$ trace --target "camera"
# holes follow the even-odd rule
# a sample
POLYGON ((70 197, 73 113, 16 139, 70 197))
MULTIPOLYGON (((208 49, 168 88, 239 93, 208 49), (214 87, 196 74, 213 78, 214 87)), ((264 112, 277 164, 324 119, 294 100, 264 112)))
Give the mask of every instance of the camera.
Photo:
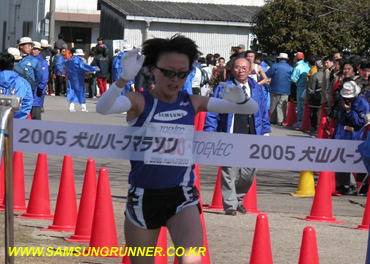
POLYGON ((347 105, 351 104, 350 103, 350 100, 348 99, 344 99, 344 103, 347 105))

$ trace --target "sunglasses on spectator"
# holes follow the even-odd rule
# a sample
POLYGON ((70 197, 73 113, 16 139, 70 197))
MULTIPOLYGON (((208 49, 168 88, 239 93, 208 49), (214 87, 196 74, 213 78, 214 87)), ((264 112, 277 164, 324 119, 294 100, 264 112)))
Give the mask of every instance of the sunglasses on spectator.
POLYGON ((178 76, 179 79, 183 79, 187 77, 189 75, 189 71, 180 72, 176 72, 169 70, 163 69, 156 66, 155 67, 161 71, 164 76, 165 77, 171 79, 172 79, 176 76, 178 76))

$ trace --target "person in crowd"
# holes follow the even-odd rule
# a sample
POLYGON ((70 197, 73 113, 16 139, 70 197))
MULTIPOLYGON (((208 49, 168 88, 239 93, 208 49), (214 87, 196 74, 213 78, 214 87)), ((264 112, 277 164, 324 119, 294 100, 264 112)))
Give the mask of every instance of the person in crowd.
POLYGON ((310 108, 311 132, 317 132, 318 118, 319 107, 321 104, 321 91, 323 88, 322 80, 323 78, 323 65, 321 57, 317 56, 316 55, 316 60, 315 64, 317 71, 316 73, 315 73, 311 76, 307 86, 307 99, 311 107, 310 108))
POLYGON ((333 56, 325 56, 322 61, 323 61, 323 77, 322 81, 321 98, 321 104, 325 103, 325 107, 326 106, 327 100, 327 95, 326 91, 328 91, 330 84, 330 78, 331 74, 335 69, 334 59, 333 56))
MULTIPOLYGON (((89 98, 97 99, 97 77, 95 73, 91 72, 90 71, 90 75, 88 79, 89 94, 89 98)), ((94 59, 96 55, 95 52, 96 52, 96 48, 94 46, 89 52, 89 56, 87 60, 87 64, 91 66, 94 59)))
POLYGON ((231 47, 229 60, 226 64, 226 80, 227 80, 233 77, 231 70, 231 66, 233 62, 236 58, 242 57, 243 56, 239 55, 240 48, 237 46, 235 47, 231 47))
POLYGON ((20 61, 21 59, 20 53, 18 49, 12 47, 7 49, 7 52, 0 53, 0 85, 1 89, 0 92, 5 95, 9 95, 13 94, 21 97, 22 104, 20 110, 14 112, 14 118, 21 119, 27 119, 32 107, 33 101, 32 89, 30 83, 20 76, 19 76, 17 72, 13 70, 15 60, 20 61))
POLYGON ((40 53, 43 58, 47 61, 48 65, 49 66, 50 66, 51 52, 52 49, 51 48, 47 40, 43 39, 40 41, 42 50, 41 53, 40 53))
POLYGON ((212 56, 214 56, 214 66, 218 66, 219 64, 219 58, 221 57, 219 53, 216 53, 212 56))
POLYGON ((41 120, 41 114, 44 101, 45 94, 49 77, 49 73, 48 64, 46 60, 41 56, 42 47, 40 42, 33 42, 33 46, 32 55, 40 61, 43 76, 41 81, 37 84, 36 88, 33 94, 34 97, 33 104, 31 111, 31 117, 32 119, 41 120))
POLYGON ((101 36, 97 38, 97 42, 99 43, 96 44, 96 48, 98 48, 98 47, 107 49, 107 47, 104 42, 104 40, 101 36))
POLYGON ((252 70, 250 74, 249 73, 249 78, 253 78, 256 82, 257 80, 258 85, 262 86, 267 83, 267 77, 262 67, 259 65, 255 63, 255 52, 251 50, 249 50, 245 52, 245 57, 251 64, 251 68, 252 70))
POLYGON ((192 81, 192 94, 196 95, 200 95, 200 88, 202 77, 202 70, 195 66, 195 73, 194 77, 192 81))
POLYGON ((109 59, 105 53, 105 49, 99 46, 96 49, 96 55, 92 63, 91 62, 91 66, 97 66, 100 70, 100 71, 96 73, 97 81, 98 86, 100 91, 100 95, 103 95, 105 91, 106 93, 107 87, 107 78, 109 71, 109 63, 110 65, 109 59))
MULTIPOLYGON (((310 68, 310 69, 307 76, 307 79, 306 88, 310 80, 311 76, 317 72, 316 61, 317 56, 316 56, 312 54, 308 56, 307 61, 308 65, 310 68)), ((307 90, 306 91, 307 93, 307 90)))
MULTIPOLYGON (((235 112, 247 114, 253 114, 258 107, 254 100, 246 98, 240 87, 233 86, 226 90, 222 95, 226 100, 193 95, 181 90, 196 58, 200 53, 194 41, 180 35, 176 35, 168 39, 153 38, 145 41, 142 46, 142 55, 138 55, 139 49, 134 49, 122 58, 122 71, 119 78, 99 100, 96 107, 97 113, 108 114, 127 112, 127 120, 130 126, 148 128, 161 124, 183 127, 189 125, 193 126, 196 113, 201 111, 222 112, 235 112), (155 81, 155 89, 141 93, 129 93, 119 96, 128 81, 134 78, 142 66, 148 67, 155 81), (163 114, 177 113, 180 111, 184 113, 181 117, 162 119, 163 114)), ((186 263, 201 264, 201 255, 188 254, 191 248, 203 246, 203 232, 200 218, 199 193, 195 185, 194 164, 185 167, 166 165, 149 165, 143 161, 131 160, 132 167, 129 176, 129 188, 125 214, 124 230, 127 247, 155 247, 162 226, 166 226, 171 236, 175 248, 182 248, 184 252, 183 256, 178 256, 179 263, 186 263)), ((154 263, 154 255, 140 256, 129 256, 132 264, 154 263)), ((191 138, 194 133, 192 129, 185 133, 191 138)))
POLYGON ((277 57, 277 52, 274 50, 273 50, 270 55, 268 61, 268 65, 271 67, 275 62, 276 64, 276 60, 278 56, 277 57))
POLYGON ((305 100, 306 99, 302 98, 302 95, 305 90, 307 82, 307 76, 310 69, 308 65, 304 60, 304 54, 301 52, 297 52, 296 56, 295 57, 297 61, 293 70, 293 72, 291 77, 291 81, 297 85, 297 95, 296 93, 297 98, 296 99, 298 102, 296 107, 297 111, 297 118, 298 122, 292 126, 295 128, 300 128, 302 124, 304 105, 305 100))
MULTIPOLYGON (((59 50, 60 52, 61 50, 63 46, 63 45, 67 46, 67 44, 64 40, 64 35, 63 33, 59 33, 58 36, 58 40, 55 42, 54 47, 54 48, 59 50)), ((65 47, 66 49, 68 48, 66 47, 65 47)))
MULTIPOLYGON (((262 87, 253 79, 248 77, 252 70, 250 61, 245 58, 239 58, 233 61, 232 67, 233 77, 226 82, 226 91, 229 86, 242 88, 247 97, 253 98, 258 103, 259 109, 256 113, 247 115, 233 114, 223 114, 207 112, 203 131, 245 134, 267 135, 271 132, 269 118, 263 93, 262 87)), ((223 205, 226 215, 235 216, 237 211, 245 215, 246 211, 243 205, 243 200, 254 180, 257 170, 256 168, 238 167, 229 167, 223 166, 221 173, 221 189, 223 200, 223 205)), ((225 85, 218 85, 214 92, 213 97, 218 98, 225 92, 225 85)))
POLYGON ((246 55, 245 45, 243 44, 239 44, 238 47, 238 57, 245 57, 246 55))
POLYGON ((225 59, 222 57, 220 57, 218 61, 218 65, 214 67, 212 71, 213 71, 213 78, 217 80, 217 84, 219 82, 225 82, 226 80, 226 74, 225 59))
POLYGON ((359 80, 356 82, 357 84, 361 89, 361 94, 363 95, 365 91, 370 89, 370 86, 368 85, 368 81, 370 74, 370 63, 368 63, 363 67, 362 71, 362 75, 361 78, 356 79, 359 80))
POLYGON ((19 71, 17 66, 17 69, 18 73, 22 73, 26 75, 27 76, 26 80, 30 82, 33 91, 35 90, 37 85, 42 81, 43 77, 42 68, 40 63, 38 59, 37 59, 31 55, 32 51, 33 45, 32 39, 28 37, 22 37, 19 42, 18 46, 19 52, 20 50, 20 55, 22 58, 18 65, 19 67, 19 71))
POLYGON ((340 93, 344 83, 350 81, 355 81, 355 83, 358 78, 362 78, 358 75, 356 75, 356 64, 352 63, 351 63, 347 60, 345 60, 341 67, 342 74, 342 78, 337 81, 333 87, 332 94, 332 103, 329 110, 329 117, 334 120, 338 120, 340 116, 339 117, 340 111, 340 101, 341 97, 340 93))
MULTIPOLYGON (((205 60, 207 62, 205 62, 210 69, 212 70, 215 64, 214 57, 214 55, 212 54, 207 54, 205 60)), ((199 64, 201 64, 200 62, 199 64)))
POLYGON ((55 84, 55 96, 59 96, 65 94, 67 90, 66 83, 66 72, 64 69, 66 60, 64 56, 65 56, 67 51, 66 46, 61 47, 60 52, 59 54, 55 55, 55 69, 54 73, 56 77, 55 84))
POLYGON ((258 53, 255 60, 255 63, 261 66, 265 73, 266 73, 269 68, 269 66, 267 62, 268 62, 268 58, 267 55, 261 54, 263 53, 258 53))
POLYGON ((78 103, 81 105, 81 112, 88 112, 86 105, 86 88, 84 82, 85 76, 85 72, 95 72, 101 70, 96 66, 91 66, 84 63, 83 58, 85 55, 81 49, 76 49, 76 51, 73 55, 72 59, 65 61, 65 67, 67 68, 68 84, 67 95, 67 99, 69 103, 69 112, 76 112, 75 108, 75 104, 78 103))
MULTIPOLYGON (((127 53, 133 49, 132 45, 131 45, 127 43, 123 47, 123 51, 118 53, 118 55, 113 58, 112 67, 112 80, 113 82, 117 81, 122 70, 121 63, 122 57, 126 55, 127 53)), ((144 86, 135 86, 135 84, 136 76, 135 78, 131 80, 127 83, 125 88, 122 93, 128 92, 131 91, 135 91, 135 87, 138 87, 139 89, 144 86)))
POLYGON ((212 77, 212 70, 206 62, 206 60, 204 57, 200 57, 198 60, 199 63, 202 69, 202 75, 200 88, 202 97, 203 96, 210 96, 211 92, 212 92, 211 87, 209 83, 212 77))
MULTIPOLYGON (((350 80, 344 82, 340 91, 340 117, 336 125, 332 138, 336 139, 355 140, 362 140, 365 124, 364 116, 369 112, 369 104, 365 97, 360 95, 361 89, 355 82, 350 80)), ((356 181, 351 173, 346 173, 336 172, 336 188, 339 193, 345 195, 352 195, 357 193, 356 181)))
POLYGON ((56 49, 52 49, 51 52, 50 64, 49 69, 49 73, 48 90, 48 94, 51 96, 55 96, 55 84, 56 86, 54 79, 55 75, 55 71, 56 55, 58 54, 58 50, 56 49))
POLYGON ((288 98, 291 92, 290 90, 291 86, 291 77, 293 69, 287 62, 289 58, 287 53, 280 53, 277 58, 277 62, 272 65, 266 73, 267 77, 271 78, 270 86, 269 87, 271 104, 270 102, 270 123, 279 125, 280 127, 286 120, 287 106, 288 102, 288 98))

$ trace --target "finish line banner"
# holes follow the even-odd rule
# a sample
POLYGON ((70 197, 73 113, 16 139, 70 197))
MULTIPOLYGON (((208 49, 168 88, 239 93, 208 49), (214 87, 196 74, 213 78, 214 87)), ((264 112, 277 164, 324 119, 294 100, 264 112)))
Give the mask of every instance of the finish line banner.
POLYGON ((148 132, 145 128, 71 123, 14 119, 14 128, 13 133, 14 151, 60 155, 80 156, 98 158, 143 160, 146 164, 155 164, 177 166, 186 166, 193 163, 218 166, 249 167, 265 169, 323 171, 356 172, 367 172, 358 149, 359 141, 289 137, 262 136, 208 132, 195 132, 193 137, 189 137, 189 126, 170 124, 162 124, 148 132))

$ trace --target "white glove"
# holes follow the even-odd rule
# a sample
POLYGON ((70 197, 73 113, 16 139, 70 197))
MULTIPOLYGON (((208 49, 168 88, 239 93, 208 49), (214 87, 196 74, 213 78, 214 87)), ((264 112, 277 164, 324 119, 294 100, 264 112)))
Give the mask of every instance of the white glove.
POLYGON ((133 49, 126 54, 122 57, 121 62, 122 71, 120 75, 120 78, 124 80, 129 81, 133 79, 137 74, 140 70, 145 59, 145 55, 139 55, 140 49, 133 49))
POLYGON ((368 114, 365 114, 364 118, 365 124, 366 122, 365 126, 369 125, 370 123, 370 113, 366 113, 368 114))
POLYGON ((225 93, 221 92, 219 93, 221 97, 231 102, 236 103, 241 103, 245 101, 246 100, 246 96, 244 92, 240 86, 237 86, 233 84, 228 84, 224 82, 220 82, 219 84, 225 89, 225 93))

